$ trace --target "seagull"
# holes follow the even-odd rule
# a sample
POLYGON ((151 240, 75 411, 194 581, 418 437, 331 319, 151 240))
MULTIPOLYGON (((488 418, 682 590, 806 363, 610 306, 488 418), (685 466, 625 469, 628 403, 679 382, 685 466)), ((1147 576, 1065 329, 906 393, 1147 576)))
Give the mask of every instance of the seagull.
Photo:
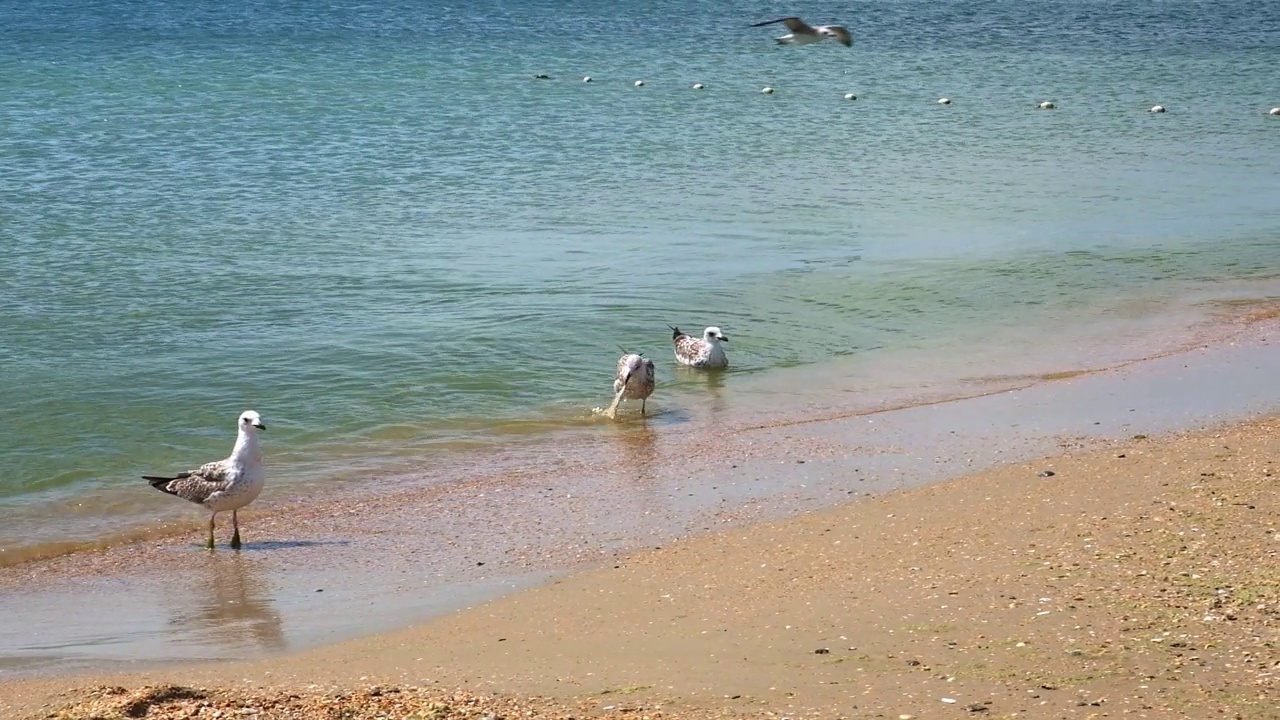
POLYGON ((653 361, 640 354, 623 351, 624 353, 618 361, 615 379, 613 385, 616 395, 610 406, 603 414, 614 419, 621 399, 640 399, 642 403, 641 414, 645 414, 645 402, 655 389, 655 366, 653 361))
POLYGON ((194 470, 182 472, 172 476, 141 476, 156 489, 201 505, 211 511, 206 549, 214 550, 214 520, 219 512, 232 511, 234 531, 230 546, 234 549, 240 549, 241 543, 238 527, 237 510, 249 504, 259 495, 264 485, 265 476, 257 431, 266 429, 258 413, 248 409, 239 416, 237 439, 229 458, 205 464, 194 470))
POLYGON ((721 343, 728 342, 728 338, 721 332, 720 328, 714 326, 706 328, 701 339, 683 333, 677 327, 669 325, 673 332, 673 338, 675 357, 680 364, 696 368, 717 369, 727 368, 728 361, 721 343))
POLYGON ((760 27, 778 23, 783 24, 792 32, 775 40, 780 44, 786 44, 805 45, 820 42, 828 38, 834 38, 846 47, 852 46, 852 36, 846 27, 834 25, 824 26, 810 26, 797 17, 786 17, 754 24, 750 27, 760 27))

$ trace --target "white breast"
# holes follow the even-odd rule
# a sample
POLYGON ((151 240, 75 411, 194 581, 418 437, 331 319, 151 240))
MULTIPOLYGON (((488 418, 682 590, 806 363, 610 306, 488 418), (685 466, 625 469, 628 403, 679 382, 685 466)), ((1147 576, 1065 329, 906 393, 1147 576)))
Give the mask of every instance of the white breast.
POLYGON ((240 475, 227 488, 220 492, 214 493, 205 501, 204 505, 215 512, 236 510, 247 505, 257 498, 265 485, 265 469, 261 463, 256 463, 241 469, 240 475))

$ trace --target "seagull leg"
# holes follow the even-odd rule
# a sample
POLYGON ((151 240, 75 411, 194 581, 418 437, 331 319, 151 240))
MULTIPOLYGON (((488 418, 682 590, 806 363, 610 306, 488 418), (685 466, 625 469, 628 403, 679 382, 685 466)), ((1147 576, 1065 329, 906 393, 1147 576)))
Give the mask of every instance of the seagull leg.
POLYGON ((233 509, 233 525, 234 531, 230 546, 232 549, 239 550, 242 545, 238 527, 237 511, 233 509))
POLYGON ((208 534, 206 545, 206 549, 213 551, 215 547, 214 533, 216 513, 215 511, 211 516, 209 521, 208 534))
POLYGON ((643 417, 645 413, 646 400, 642 398, 642 409, 641 411, 643 417))

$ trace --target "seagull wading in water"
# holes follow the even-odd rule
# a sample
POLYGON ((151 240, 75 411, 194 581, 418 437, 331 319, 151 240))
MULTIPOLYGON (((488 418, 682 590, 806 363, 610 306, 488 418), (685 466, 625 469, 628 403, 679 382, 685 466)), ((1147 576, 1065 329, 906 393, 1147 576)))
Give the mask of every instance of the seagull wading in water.
POLYGON ((622 399, 638 399, 642 401, 641 414, 645 414, 645 402, 655 389, 655 366, 652 360, 635 353, 624 352, 618 362, 613 386, 616 394, 610 406, 604 413, 607 417, 616 418, 617 409, 622 399))
POLYGON ((761 27, 773 24, 782 23, 792 32, 776 39, 776 43, 785 44, 805 45, 820 42, 831 37, 847 47, 852 47, 852 36, 845 26, 831 25, 810 26, 797 17, 786 17, 754 24, 750 27, 761 27))
POLYGON ((695 368, 716 369, 728 368, 728 360, 721 343, 730 341, 716 326, 706 328, 701 339, 682 333, 678 327, 668 325, 674 333, 672 337, 676 359, 681 364, 695 368))
POLYGON ((239 550, 242 545, 238 527, 237 511, 251 502, 261 493, 265 478, 258 432, 267 428, 256 411, 248 410, 240 415, 238 423, 238 436, 230 456, 225 459, 205 464, 194 470, 179 473, 173 476, 142 476, 156 489, 203 506, 211 511, 206 548, 214 549, 214 520, 219 512, 232 511, 234 533, 229 547, 239 550))

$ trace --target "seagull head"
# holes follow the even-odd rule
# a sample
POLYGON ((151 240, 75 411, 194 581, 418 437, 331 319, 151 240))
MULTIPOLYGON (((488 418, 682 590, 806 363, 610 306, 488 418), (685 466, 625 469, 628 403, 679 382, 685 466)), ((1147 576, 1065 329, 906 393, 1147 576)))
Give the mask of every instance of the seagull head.
POLYGON ((266 426, 262 421, 260 415, 256 411, 248 410, 239 415, 239 430, 251 432, 257 430, 265 430, 266 426))
POLYGON ((719 327, 711 326, 713 327, 707 327, 704 331, 704 339, 708 342, 727 342, 730 340, 721 331, 719 327))

